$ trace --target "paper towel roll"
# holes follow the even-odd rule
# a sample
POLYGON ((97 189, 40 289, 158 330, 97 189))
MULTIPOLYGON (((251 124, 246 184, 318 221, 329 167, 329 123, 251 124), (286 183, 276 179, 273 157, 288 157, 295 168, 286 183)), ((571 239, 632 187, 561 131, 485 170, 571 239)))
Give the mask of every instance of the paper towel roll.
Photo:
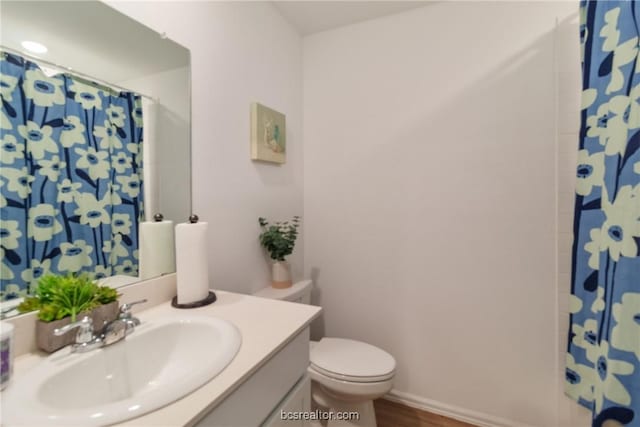
POLYGON ((176 272, 175 255, 174 232, 173 222, 166 220, 157 222, 140 222, 140 229, 139 268, 139 276, 142 280, 168 273, 176 272))
POLYGON ((208 296, 209 288, 208 277, 207 244, 207 229, 208 225, 205 221, 195 223, 184 223, 176 225, 175 229, 176 247, 177 289, 177 304, 187 304, 203 300, 208 296))

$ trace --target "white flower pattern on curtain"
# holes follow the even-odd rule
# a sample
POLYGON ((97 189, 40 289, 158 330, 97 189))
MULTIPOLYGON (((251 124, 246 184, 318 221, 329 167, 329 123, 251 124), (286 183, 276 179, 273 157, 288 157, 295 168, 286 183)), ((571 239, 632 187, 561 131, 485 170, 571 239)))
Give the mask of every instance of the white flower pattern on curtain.
POLYGON ((639 56, 640 27, 640 6, 634 1, 582 1, 581 6, 581 29, 583 85, 580 139, 578 156, 573 249, 571 311, 565 385, 565 393, 593 412, 593 426, 602 426, 612 421, 628 426, 640 426, 640 255, 638 248, 640 241, 640 63, 639 56))
POLYGON ((142 166, 142 113, 140 96, 129 92, 114 93, 110 90, 70 75, 46 76, 36 64, 17 55, 3 53, 0 62, 0 95, 2 102, 0 113, 0 249, 1 253, 0 294, 3 300, 25 295, 45 272, 60 274, 87 272, 98 278, 116 274, 137 275, 138 243, 138 220, 143 217, 142 166))

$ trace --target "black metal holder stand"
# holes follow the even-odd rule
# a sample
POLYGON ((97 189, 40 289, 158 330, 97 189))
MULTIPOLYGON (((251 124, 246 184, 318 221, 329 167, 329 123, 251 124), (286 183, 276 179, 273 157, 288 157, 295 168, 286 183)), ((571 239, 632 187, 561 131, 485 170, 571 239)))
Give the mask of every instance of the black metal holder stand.
POLYGON ((208 295, 205 299, 198 301, 190 303, 182 304, 178 304, 177 300, 177 296, 172 299, 171 305, 176 308, 183 309, 187 309, 203 307, 213 303, 218 299, 213 291, 209 291, 208 295))

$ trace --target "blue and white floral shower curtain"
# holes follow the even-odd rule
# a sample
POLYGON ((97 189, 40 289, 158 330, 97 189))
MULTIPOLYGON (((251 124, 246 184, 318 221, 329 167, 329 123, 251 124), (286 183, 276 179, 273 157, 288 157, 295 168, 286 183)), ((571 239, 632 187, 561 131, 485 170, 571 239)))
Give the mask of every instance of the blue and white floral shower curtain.
POLYGON ((626 426, 640 426, 640 100, 640 63, 638 46, 640 38, 640 5, 633 1, 586 1, 581 4, 582 67, 583 72, 582 117, 578 158, 573 250, 571 312, 565 388, 566 393, 593 412, 593 426, 601 426, 605 421, 614 420, 626 426))
POLYGON ((117 93, 70 75, 48 76, 34 63, 16 55, 3 53, 0 62, 0 93, 2 104, 0 111, 1 144, 0 149, 0 289, 2 300, 23 295, 47 272, 59 274, 89 272, 97 278, 118 274, 137 275, 138 221, 143 215, 142 170, 142 113, 140 96, 129 92, 117 93))

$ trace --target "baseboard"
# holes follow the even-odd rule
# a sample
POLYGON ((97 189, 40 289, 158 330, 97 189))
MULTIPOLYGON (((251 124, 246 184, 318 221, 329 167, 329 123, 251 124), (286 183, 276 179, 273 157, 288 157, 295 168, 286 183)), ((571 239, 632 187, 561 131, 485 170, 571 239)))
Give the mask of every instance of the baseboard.
POLYGON ((414 395, 409 393, 392 390, 383 398, 415 408, 478 426, 479 427, 533 427, 529 425, 467 409, 462 408, 414 395))

